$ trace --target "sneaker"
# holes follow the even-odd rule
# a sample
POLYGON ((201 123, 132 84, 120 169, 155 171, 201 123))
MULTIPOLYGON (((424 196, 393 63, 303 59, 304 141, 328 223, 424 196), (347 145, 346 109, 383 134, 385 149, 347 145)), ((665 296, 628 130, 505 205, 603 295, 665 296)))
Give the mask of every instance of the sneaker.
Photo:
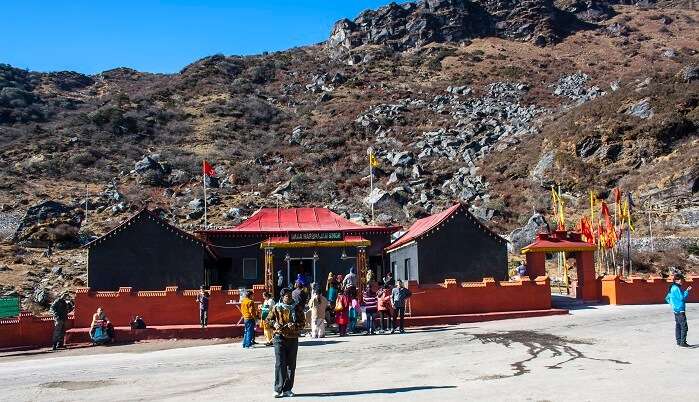
POLYGON ((686 343, 682 343, 677 346, 684 347, 690 347, 690 345, 685 342, 686 343))
POLYGON ((284 393, 280 392, 275 392, 274 394, 274 398, 283 398, 285 396, 284 393))
POLYGON ((284 396, 285 397, 293 397, 296 395, 291 391, 287 391, 283 394, 284 396))

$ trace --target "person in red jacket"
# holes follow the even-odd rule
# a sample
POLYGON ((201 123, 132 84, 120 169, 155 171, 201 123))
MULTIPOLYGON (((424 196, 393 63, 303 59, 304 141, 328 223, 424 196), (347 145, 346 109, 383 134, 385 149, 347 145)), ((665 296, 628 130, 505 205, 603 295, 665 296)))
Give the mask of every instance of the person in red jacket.
POLYGON ((389 331, 393 329, 392 309, 391 298, 392 287, 387 283, 384 287, 379 290, 378 295, 378 310, 380 317, 380 333, 384 333, 389 331))
POLYGON ((349 308, 351 303, 350 294, 350 290, 348 289, 342 294, 337 298, 335 306, 335 320, 339 328, 340 336, 347 336, 347 329, 349 322, 349 308))

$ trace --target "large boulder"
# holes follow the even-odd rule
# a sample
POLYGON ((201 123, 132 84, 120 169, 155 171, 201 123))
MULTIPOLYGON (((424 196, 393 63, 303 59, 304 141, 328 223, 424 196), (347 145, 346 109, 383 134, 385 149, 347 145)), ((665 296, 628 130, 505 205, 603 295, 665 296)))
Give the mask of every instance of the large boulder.
POLYGON ((510 237, 514 254, 517 253, 524 247, 532 243, 536 238, 536 234, 542 231, 548 231, 548 224, 544 216, 538 213, 536 213, 531 216, 526 224, 522 227, 511 232, 510 237))
POLYGON ((12 242, 28 247, 47 247, 51 241, 58 248, 72 248, 80 246, 79 232, 81 224, 84 218, 84 212, 80 207, 66 205, 55 201, 46 201, 28 208, 12 238, 12 242))

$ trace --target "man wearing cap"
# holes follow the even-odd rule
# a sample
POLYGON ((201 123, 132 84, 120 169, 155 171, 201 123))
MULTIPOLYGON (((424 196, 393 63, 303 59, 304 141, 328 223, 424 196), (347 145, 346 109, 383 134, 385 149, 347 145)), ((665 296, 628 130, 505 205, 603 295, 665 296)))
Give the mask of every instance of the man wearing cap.
POLYGON ((686 316, 686 300, 692 287, 690 285, 684 292, 681 287, 684 277, 680 274, 675 274, 673 277, 673 282, 666 297, 666 302, 672 306, 675 318, 675 332, 677 345, 681 347, 688 347, 686 340, 688 330, 688 326, 686 316))
POLYGON ((64 347, 65 326, 68 315, 72 309, 72 303, 67 302, 68 292, 64 292, 61 296, 56 299, 51 305, 50 310, 54 318, 54 330, 52 339, 53 351, 64 347))

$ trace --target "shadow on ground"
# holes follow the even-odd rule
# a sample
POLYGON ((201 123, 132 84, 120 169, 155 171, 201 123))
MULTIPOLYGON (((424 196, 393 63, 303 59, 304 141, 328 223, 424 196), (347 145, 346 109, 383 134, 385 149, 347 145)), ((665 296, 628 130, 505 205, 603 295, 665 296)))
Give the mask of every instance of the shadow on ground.
POLYGON ((484 344, 491 343, 499 344, 508 348, 514 344, 519 344, 527 348, 527 352, 530 357, 523 360, 511 363, 512 373, 506 374, 499 374, 479 377, 478 380, 492 380, 520 376, 531 371, 527 366, 528 362, 540 357, 545 352, 549 352, 553 358, 564 357, 565 359, 553 365, 545 366, 549 369, 561 369, 563 365, 579 359, 585 359, 597 361, 602 361, 625 365, 631 364, 630 362, 613 359, 606 359, 589 357, 572 345, 592 345, 593 341, 561 337, 556 335, 532 331, 518 330, 514 331, 508 331, 477 334, 463 332, 459 334, 471 337, 472 340, 477 340, 484 344))
POLYGON ((412 387, 389 388, 381 389, 350 391, 325 392, 317 393, 310 393, 296 394, 296 397, 331 397, 352 396, 361 395, 384 394, 394 394, 417 391, 426 390, 443 389, 456 388, 456 386, 414 386, 412 387))

